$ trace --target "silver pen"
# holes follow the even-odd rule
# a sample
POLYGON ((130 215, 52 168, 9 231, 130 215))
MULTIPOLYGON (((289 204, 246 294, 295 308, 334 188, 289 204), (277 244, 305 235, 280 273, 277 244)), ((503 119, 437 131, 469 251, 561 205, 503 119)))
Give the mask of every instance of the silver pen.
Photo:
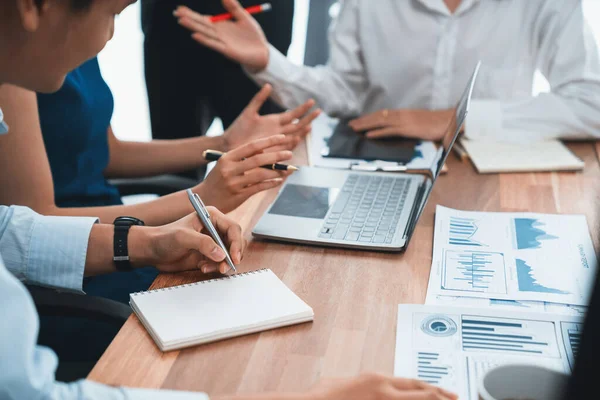
POLYGON ((232 260, 226 247, 220 237, 216 229, 210 220, 210 216, 204 204, 198 195, 192 192, 191 189, 187 189, 187 193, 188 197, 200 219, 202 223, 210 235, 223 251, 225 255, 225 259, 230 268, 237 274, 237 270, 232 260))

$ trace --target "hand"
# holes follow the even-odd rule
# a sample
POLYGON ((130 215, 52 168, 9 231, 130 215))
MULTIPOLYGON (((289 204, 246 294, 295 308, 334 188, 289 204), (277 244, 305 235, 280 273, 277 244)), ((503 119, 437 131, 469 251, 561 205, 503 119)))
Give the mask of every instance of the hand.
POLYGON ((324 400, 455 400, 459 397, 440 388, 413 379, 395 378, 372 374, 366 374, 354 379, 346 380, 336 380, 322 383, 309 392, 305 399, 324 400))
POLYGON ((288 140, 281 147, 285 149, 291 150, 311 131, 311 124, 314 119, 318 117, 321 111, 319 109, 309 112, 316 103, 312 99, 300 106, 292 110, 286 112, 275 114, 271 114, 263 116, 259 115, 259 110, 270 95, 272 90, 271 86, 267 84, 258 92, 240 115, 223 135, 225 150, 228 151, 236 148, 253 140, 279 134, 283 134, 287 136, 288 140))
MULTIPOLYGON (((207 232, 201 222, 198 216, 194 213, 168 225, 156 227, 132 227, 130 233, 130 249, 143 249, 148 254, 143 265, 153 265, 162 272, 175 272, 199 269, 206 273, 217 272, 226 273, 230 268, 225 261, 225 254, 207 232)), ((214 207, 207 207, 212 223, 220 234, 223 241, 228 248, 234 264, 241 262, 245 244, 242 234, 241 227, 214 207)), ((131 259, 136 259, 134 254, 131 259)))
POLYGON ((360 117, 349 122, 349 126, 354 130, 358 132, 366 132, 367 138, 380 138, 397 136, 435 141, 443 138, 449 125, 454 112, 454 109, 432 111, 428 110, 408 109, 401 109, 397 110, 385 110, 379 111, 360 117))
POLYGON ((236 208, 255 193, 273 188, 281 184, 284 178, 292 172, 284 171, 276 171, 259 167, 292 159, 292 153, 287 150, 271 152, 270 149, 281 146, 288 139, 283 135, 278 135, 257 140, 242 146, 223 155, 218 161, 216 165, 203 182, 194 189, 206 204, 214 205, 224 212, 229 212, 236 208))
POLYGON ((237 0, 223 0, 222 3, 226 10, 232 14, 233 19, 214 23, 210 21, 210 16, 201 15, 184 6, 180 6, 173 12, 179 24, 194 32, 191 37, 203 45, 212 49, 241 64, 252 72, 258 72, 263 70, 267 67, 269 60, 269 53, 268 42, 260 26, 256 21, 240 4, 237 0))

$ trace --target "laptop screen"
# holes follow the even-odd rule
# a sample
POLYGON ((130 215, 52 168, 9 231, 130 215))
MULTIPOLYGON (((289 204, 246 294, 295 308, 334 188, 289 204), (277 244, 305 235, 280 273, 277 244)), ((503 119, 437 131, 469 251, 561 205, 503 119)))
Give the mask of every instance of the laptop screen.
POLYGON ((411 222, 407 228, 406 234, 407 240, 410 240, 413 231, 424 209, 432 190, 434 184, 442 169, 466 119, 475 82, 480 68, 481 62, 478 61, 462 95, 455 108, 455 111, 448 125, 435 161, 431 171, 431 176, 426 179, 423 184, 418 195, 417 201, 421 201, 417 206, 416 212, 411 218, 411 222))

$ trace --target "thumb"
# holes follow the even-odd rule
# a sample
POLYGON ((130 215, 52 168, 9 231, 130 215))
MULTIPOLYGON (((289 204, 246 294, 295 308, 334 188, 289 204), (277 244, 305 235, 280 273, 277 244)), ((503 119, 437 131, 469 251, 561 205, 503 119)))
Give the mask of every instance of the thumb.
POLYGON ((235 20, 238 20, 250 17, 250 15, 248 14, 237 0, 223 0, 222 3, 225 9, 230 13, 231 13, 235 20))
POLYGON ((272 89, 271 85, 265 84, 261 89, 252 99, 248 105, 246 110, 252 113, 259 113, 260 108, 262 107, 269 97, 271 95, 272 89))
POLYGON ((197 251, 209 259, 215 262, 219 262, 225 260, 225 254, 223 251, 211 237, 207 235, 199 233, 191 229, 187 229, 180 232, 176 238, 177 240, 177 245, 181 246, 189 250, 193 250, 197 251))

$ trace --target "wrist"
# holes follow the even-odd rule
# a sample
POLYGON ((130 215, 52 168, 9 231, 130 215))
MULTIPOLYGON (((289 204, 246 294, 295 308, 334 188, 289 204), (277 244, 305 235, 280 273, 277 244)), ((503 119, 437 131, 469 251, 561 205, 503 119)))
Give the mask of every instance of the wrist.
POLYGON ((130 261, 134 268, 138 268, 156 264, 156 258, 154 254, 154 241, 156 236, 155 232, 156 228, 143 226, 132 226, 129 231, 128 246, 130 261))
POLYGON ((268 67, 270 59, 270 52, 269 47, 266 42, 257 53, 258 53, 257 57, 252 63, 245 65, 245 69, 252 74, 257 74, 263 72, 268 67))
POLYGON ((206 137, 207 141, 202 142, 202 151, 209 149, 221 151, 226 152, 230 150, 230 144, 227 138, 227 130, 222 134, 217 136, 211 137, 206 137))

